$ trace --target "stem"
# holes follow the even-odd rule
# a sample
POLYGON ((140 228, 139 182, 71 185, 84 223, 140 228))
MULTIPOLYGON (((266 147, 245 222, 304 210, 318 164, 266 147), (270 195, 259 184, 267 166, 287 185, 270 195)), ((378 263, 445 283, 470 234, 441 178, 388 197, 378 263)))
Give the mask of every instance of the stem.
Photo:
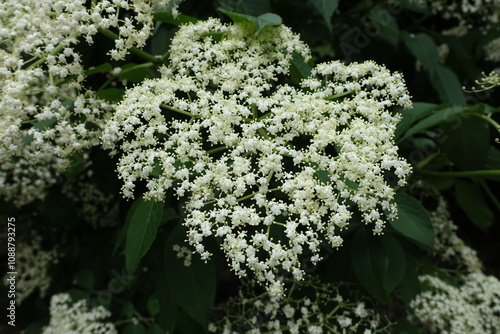
MULTIPOLYGON (((148 61, 155 63, 160 63, 161 59, 135 47, 130 47, 130 51, 140 57, 148 61)), ((98 31, 107 37, 114 40, 121 38, 117 34, 107 29, 103 28, 98 28, 98 31)))
POLYGON ((500 175, 500 170, 486 170, 466 171, 450 172, 430 171, 420 170, 419 172, 426 175, 437 176, 446 176, 463 177, 484 176, 496 175, 500 175))
POLYGON ((102 84, 97 91, 98 92, 102 91, 105 87, 106 87, 117 77, 121 74, 124 74, 139 68, 148 67, 150 67, 156 65, 152 62, 148 62, 146 63, 145 63, 137 65, 127 68, 123 70, 117 75, 113 75, 102 84))
MULTIPOLYGON (((43 58, 42 58, 28 66, 27 69, 31 69, 36 67, 44 63, 45 63, 46 59, 45 57, 43 58)), ((58 45, 51 53, 50 51, 50 55, 53 55, 57 54, 63 50, 63 46, 62 45, 58 45)))
POLYGON ((178 113, 194 118, 199 118, 199 116, 194 115, 190 113, 173 107, 167 105, 163 103, 162 102, 161 107, 162 107, 178 113))
POLYGON ((353 90, 351 91, 350 91, 334 95, 325 97, 326 100, 330 101, 335 100, 339 98, 353 93, 354 92, 356 92, 353 90))
MULTIPOLYGON (((236 202, 240 202, 253 197, 257 194, 258 194, 258 192, 254 192, 254 193, 244 196, 236 200, 238 201, 236 202)), ((268 190, 268 192, 272 192, 277 191, 282 189, 279 187, 277 188, 273 188, 268 190)))
POLYGON ((228 148, 225 146, 220 146, 222 147, 218 147, 207 151, 208 154, 212 154, 220 152, 225 150, 228 148))

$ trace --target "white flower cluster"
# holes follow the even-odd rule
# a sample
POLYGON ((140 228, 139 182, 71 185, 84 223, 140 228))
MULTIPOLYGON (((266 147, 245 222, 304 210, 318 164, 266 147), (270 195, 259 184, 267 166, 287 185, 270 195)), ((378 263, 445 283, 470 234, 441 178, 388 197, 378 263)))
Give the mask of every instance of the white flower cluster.
POLYGON ((500 62, 500 37, 494 39, 487 44, 484 48, 486 55, 485 59, 491 61, 496 62, 500 62))
POLYGON ((411 319, 424 325, 431 333, 448 334, 478 334, 497 333, 500 328, 500 281, 492 276, 487 276, 479 272, 462 276, 462 283, 458 288, 437 277, 425 275, 420 277, 421 282, 430 289, 421 293, 411 302, 410 307, 412 311, 411 319))
POLYGON ((489 24, 495 24, 499 22, 500 18, 500 0, 440 0, 436 1, 426 0, 412 0, 412 2, 422 7, 429 8, 432 14, 441 16, 446 20, 456 20, 457 26, 451 30, 464 34, 463 33, 467 32, 467 29, 473 27, 477 21, 478 22, 489 24))
POLYGON ((93 36, 97 34, 99 29, 116 29, 118 38, 115 42, 115 48, 109 52, 114 59, 122 59, 133 46, 140 47, 144 46, 153 28, 153 7, 165 5, 170 1, 166 0, 155 1, 149 0, 93 0, 89 9, 86 0, 4 0, 0 6, 0 36, 4 49, 10 53, 6 67, 14 67, 23 65, 22 55, 26 54, 40 60, 50 55, 56 59, 62 71, 67 70, 62 64, 78 56, 74 54, 67 55, 65 49, 78 43, 78 38, 82 37, 89 43, 93 43, 93 36), (121 15, 124 11, 128 15, 121 15))
POLYGON ((71 156, 75 152, 99 144, 99 140, 102 121, 113 106, 96 98, 94 93, 85 89, 83 85, 85 74, 80 55, 74 49, 80 38, 85 38, 90 44, 94 35, 101 29, 114 28, 117 33, 116 47, 109 52, 114 59, 122 59, 132 46, 143 47, 153 28, 153 2, 141 0, 92 1, 89 9, 85 0, 62 1, 58 0, 5 0, 0 3, 0 40, 2 45, 0 55, 0 195, 20 206, 44 196, 47 188, 56 183, 61 172, 69 165, 71 156), (120 12, 131 12, 123 18, 120 12))
POLYGON ((450 218, 450 214, 447 208, 447 204, 444 197, 437 195, 438 205, 436 209, 430 213, 431 220, 435 234, 434 252, 440 262, 444 264, 465 272, 481 272, 482 264, 477 255, 476 251, 465 244, 463 240, 456 235, 457 227, 450 218))
MULTIPOLYGON (((16 256, 17 256, 18 274, 16 278, 16 302, 20 304, 38 288, 41 297, 44 297, 51 282, 51 277, 49 274, 49 267, 58 260, 58 255, 55 249, 48 251, 42 248, 41 244, 42 240, 40 236, 36 235, 28 242, 21 242, 18 244, 16 256)), ((7 274, 2 281, 5 282, 5 278, 7 274)))
POLYGON ((364 222, 374 224, 374 233, 381 233, 386 220, 396 217, 397 207, 391 202, 394 192, 384 179, 384 172, 393 171, 399 178, 399 185, 404 184, 411 167, 397 153, 392 136, 399 118, 387 110, 394 105, 411 106, 402 76, 372 62, 347 65, 335 61, 318 65, 299 88, 280 83, 279 78, 285 79, 295 52, 309 58, 308 48, 286 26, 268 27, 257 37, 249 24, 224 25, 214 18, 205 22, 183 26, 173 39, 170 57, 172 67, 163 69, 161 79, 148 80, 128 91, 105 129, 103 136, 104 146, 121 153, 117 170, 124 183, 122 190, 125 197, 133 197, 137 182, 144 180, 147 188, 145 198, 163 200, 167 190, 174 189, 177 195, 185 198, 189 241, 204 260, 211 256, 202 243, 209 235, 220 238, 231 266, 239 276, 245 276, 248 268, 273 292, 279 294, 282 290, 278 270, 290 271, 297 280, 303 277, 299 257, 306 252, 312 252, 314 261, 320 260, 320 243, 325 240, 337 248, 343 239, 336 233, 348 224, 356 207, 361 211, 364 222))
POLYGON ((68 334, 116 334, 117 330, 111 322, 101 322, 112 314, 102 306, 89 309, 85 300, 81 300, 75 303, 73 303, 69 294, 65 293, 54 295, 51 299, 50 312, 51 316, 49 325, 43 329, 43 334, 59 334, 63 333, 68 334))
POLYGON ((179 259, 183 259, 183 263, 185 267, 190 267, 192 262, 192 252, 188 247, 176 244, 174 244, 172 248, 175 253, 176 251, 176 257, 179 259))
POLYGON ((215 322, 209 324, 209 332, 224 334, 259 334, 264 333, 297 334, 354 333, 372 334, 377 333, 389 333, 390 325, 382 325, 379 315, 372 309, 366 306, 366 302, 362 295, 356 295, 354 299, 343 296, 340 292, 340 285, 311 280, 307 281, 296 282, 287 297, 282 299, 267 293, 256 294, 254 283, 246 281, 236 297, 231 298, 221 309, 225 314, 223 318, 215 322))

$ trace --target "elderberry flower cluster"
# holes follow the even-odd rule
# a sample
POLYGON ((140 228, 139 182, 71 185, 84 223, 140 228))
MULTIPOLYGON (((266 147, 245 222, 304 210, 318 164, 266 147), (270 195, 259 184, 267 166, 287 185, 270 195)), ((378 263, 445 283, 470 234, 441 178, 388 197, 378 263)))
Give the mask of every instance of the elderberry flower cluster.
POLYGON ((465 34, 469 28, 474 27, 476 23, 494 24, 498 23, 500 19, 500 1, 498 0, 442 0, 435 1, 427 0, 412 0, 413 3, 421 7, 429 9, 432 14, 439 15, 446 20, 452 21, 456 23, 456 26, 449 31, 451 33, 461 35, 465 34))
POLYGON ((477 255, 476 251, 468 246, 462 239, 458 237, 456 233, 457 227, 450 218, 450 214, 447 208, 447 204, 444 198, 438 195, 438 205, 436 209, 430 213, 430 217, 435 235, 434 252, 440 261, 447 266, 466 272, 481 272, 482 264, 477 255))
POLYGON ((80 54, 75 49, 81 38, 93 43, 93 36, 99 31, 116 38, 115 48, 110 51, 111 58, 122 59, 131 47, 143 47, 153 28, 153 6, 165 6, 169 0, 150 1, 136 0, 92 1, 91 5, 84 0, 59 1, 49 0, 7 0, 0 3, 0 40, 2 45, 0 55, 0 195, 20 206, 45 196, 46 190, 57 181, 61 173, 70 165, 72 154, 99 144, 101 125, 114 106, 97 98, 95 93, 83 87, 85 73, 80 54))
POLYGON ((219 239, 232 269, 241 277, 249 270, 276 295, 282 293, 280 275, 288 271, 301 280, 300 256, 310 253, 314 262, 320 261, 320 243, 325 241, 337 248, 343 242, 337 232, 347 226, 355 210, 359 210, 365 223, 372 224, 375 233, 381 233, 387 220, 396 217, 397 209, 392 201, 394 192, 385 179, 385 173, 394 173, 402 186, 411 167, 398 155, 393 136, 399 117, 390 112, 390 106, 410 107, 410 101, 402 76, 372 62, 345 64, 333 62, 317 65, 299 87, 284 84, 295 53, 309 59, 309 49, 285 26, 267 27, 256 37, 252 25, 243 23, 226 25, 215 19, 183 26, 171 41, 170 67, 161 69, 161 78, 146 81, 129 90, 106 126, 103 136, 104 146, 120 154, 117 170, 123 182, 122 192, 125 197, 133 198, 138 182, 145 182, 145 199, 162 200, 171 188, 179 198, 184 196, 189 242, 205 260, 211 255, 205 248, 203 239, 213 236, 219 239))
POLYGON ((484 48, 486 55, 485 59, 491 61, 496 62, 500 62, 500 37, 492 40, 487 44, 486 44, 484 48))
POLYGON ((245 281, 237 296, 232 298, 216 310, 215 314, 224 314, 222 318, 209 324, 209 332, 227 334, 250 334, 271 333, 294 334, 351 333, 371 334, 376 333, 389 333, 390 325, 383 325, 379 315, 372 309, 367 306, 368 300, 360 294, 348 297, 340 290, 344 287, 340 284, 324 283, 313 279, 295 283, 287 297, 282 299, 268 294, 256 292, 255 282, 245 281))
POLYGON ((89 309, 86 300, 81 300, 74 303, 68 293, 62 293, 52 296, 50 306, 50 314, 51 316, 49 325, 43 329, 43 334, 79 333, 80 334, 116 334, 117 330, 112 323, 102 321, 110 316, 110 312, 102 306, 89 309))
POLYGON ((497 333, 500 326, 500 282, 497 278, 478 272, 459 277, 461 281, 459 286, 455 286, 444 280, 434 276, 427 275, 421 276, 420 280, 428 289, 416 296, 410 304, 411 314, 410 319, 423 325, 432 333, 439 333, 460 334, 464 333, 477 334, 497 333))
MULTIPOLYGON (((36 234, 29 242, 19 242, 17 249, 18 276, 16 278, 16 302, 20 304, 34 292, 38 289, 41 297, 44 297, 51 283, 51 277, 49 271, 50 266, 58 261, 58 255, 55 249, 49 250, 45 250, 42 246, 42 238, 36 234)), ((4 282, 6 281, 4 276, 4 282)))

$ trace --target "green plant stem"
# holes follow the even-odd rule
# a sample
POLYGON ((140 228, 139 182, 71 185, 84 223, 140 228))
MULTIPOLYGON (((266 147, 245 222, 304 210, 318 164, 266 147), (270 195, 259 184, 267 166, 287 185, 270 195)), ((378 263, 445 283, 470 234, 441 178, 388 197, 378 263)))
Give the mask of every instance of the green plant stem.
MULTIPOLYGON (((38 60, 32 64, 27 67, 28 70, 36 67, 44 63, 45 63, 46 59, 45 57, 38 60)), ((54 55, 57 54, 63 50, 63 46, 62 45, 58 45, 51 53, 50 51, 50 55, 54 55)))
MULTIPOLYGON (((157 63, 161 62, 161 57, 157 57, 146 52, 135 47, 130 47, 130 51, 140 57, 150 62, 157 63)), ((98 28, 98 31, 107 37, 114 40, 119 39, 119 35, 107 29, 103 28, 98 28)))
POLYGON ((161 107, 162 107, 178 113, 194 118, 195 119, 200 117, 195 115, 194 115, 190 113, 173 107, 167 105, 163 103, 162 102, 161 107))
POLYGON ((500 170, 487 170, 465 171, 460 171, 454 172, 452 171, 448 172, 432 171, 420 170, 419 172, 426 175, 437 176, 443 176, 464 177, 485 176, 496 175, 500 175, 500 170))
MULTIPOLYGON (((255 193, 249 194, 238 199, 237 198, 237 202, 240 202, 253 197, 259 192, 253 192, 255 193)), ((277 188, 273 188, 268 190, 268 192, 272 192, 277 191, 282 189, 279 187, 277 188)))
POLYGON ((150 67, 155 65, 156 64, 152 62, 148 62, 146 63, 140 64, 127 68, 123 70, 119 73, 117 75, 113 75, 102 84, 97 91, 98 92, 102 91, 105 88, 117 77, 120 75, 130 72, 139 68, 145 68, 150 67))
POLYGON ((222 147, 218 147, 207 151, 207 154, 212 154, 220 152, 225 150, 228 148, 225 146, 220 146, 222 147))
POLYGON ((325 100, 332 101, 338 99, 338 98, 346 96, 355 92, 353 89, 352 91, 348 91, 343 93, 338 94, 325 97, 325 100))

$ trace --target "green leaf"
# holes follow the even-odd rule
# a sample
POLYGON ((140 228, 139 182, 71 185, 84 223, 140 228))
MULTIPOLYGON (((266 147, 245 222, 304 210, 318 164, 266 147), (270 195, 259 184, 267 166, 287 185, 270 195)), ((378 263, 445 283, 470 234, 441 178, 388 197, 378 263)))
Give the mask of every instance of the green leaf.
POLYGON ((417 265, 415 257, 411 255, 407 252, 404 253, 406 263, 404 277, 400 282, 399 287, 400 296, 403 301, 408 308, 409 304, 420 291, 419 288, 419 282, 418 278, 417 265))
POLYGON ((85 163, 85 156, 83 151, 77 151, 70 156, 70 165, 64 170, 64 174, 67 180, 71 182, 73 182, 81 171, 83 170, 85 163))
POLYGON ((165 284, 166 280, 164 267, 158 266, 154 268, 152 277, 154 282, 154 287, 158 298, 160 309, 159 316, 158 314, 159 324, 168 332, 173 333, 176 324, 179 307, 173 296, 171 292, 171 287, 165 284))
POLYGON ((144 327, 141 323, 130 323, 126 325, 125 326, 122 333, 125 334, 146 334, 146 331, 144 327))
POLYGON ((169 23, 177 26, 186 24, 191 23, 195 23, 199 20, 193 17, 182 14, 180 14, 175 17, 169 12, 155 12, 154 15, 154 20, 169 23))
POLYGON ((304 59, 301 55, 295 52, 293 52, 292 57, 292 62, 290 68, 290 73, 293 79, 298 83, 299 83, 304 79, 310 76, 312 69, 312 68, 304 59))
POLYGON ((271 8, 269 0, 220 0, 220 4, 222 8, 231 12, 245 14, 253 16, 257 16, 266 13, 271 12, 271 8))
POLYGON ((150 71, 146 68, 145 67, 141 67, 134 63, 128 63, 122 67, 122 71, 118 74, 118 77, 122 78, 134 83, 139 83, 143 81, 146 79, 152 78, 154 77, 150 71))
POLYGON ((184 261, 178 258, 176 253, 173 249, 174 244, 185 245, 186 232, 184 228, 181 224, 177 224, 165 242, 164 256, 165 262, 165 273, 168 286, 178 305, 191 317, 203 327, 206 327, 208 323, 208 317, 214 301, 216 287, 215 264, 213 260, 204 262, 200 259, 198 254, 192 254, 192 264, 188 267, 184 266, 184 261))
POLYGON ((463 91, 462 86, 458 78, 454 72, 447 68, 439 64, 434 67, 430 74, 431 74, 430 80, 432 85, 438 93, 439 96, 442 101, 450 105, 460 105, 465 104, 465 96, 463 91))
POLYGON ((339 3, 339 0, 311 0, 312 4, 316 9, 322 17, 330 33, 332 32, 331 18, 333 14, 337 8, 339 3))
POLYGON ((428 251, 432 251, 434 246, 434 233, 428 212, 417 199, 403 192, 398 192, 395 196, 395 201, 398 207, 398 218, 388 223, 397 231, 412 241, 421 248, 428 251))
POLYGON ((85 71, 85 76, 89 76, 96 73, 103 73, 111 72, 113 69, 112 65, 109 63, 105 63, 98 66, 85 71))
POLYGON ((155 316, 160 312, 160 305, 158 297, 156 294, 152 294, 149 298, 147 302, 147 308, 150 315, 154 317, 155 316))
POLYGON ((415 57, 417 59, 420 61, 426 70, 431 71, 436 68, 439 64, 439 56, 437 51, 437 47, 432 38, 428 35, 424 33, 419 33, 415 35, 411 34, 404 34, 403 39, 406 46, 415 57))
POLYGON ((450 107, 436 111, 429 116, 424 118, 416 124, 414 125, 408 130, 406 132, 400 140, 401 141, 417 133, 435 126, 449 119, 466 111, 468 107, 464 106, 454 106, 450 107))
POLYGON ((146 333, 149 334, 163 334, 166 332, 160 326, 156 324, 151 324, 153 325, 149 326, 146 333))
POLYGON ((386 291, 390 292, 395 289, 397 285, 401 282, 404 276, 405 272, 405 254, 401 246, 398 241, 394 237, 389 234, 387 234, 380 237, 384 248, 385 253, 389 259, 388 263, 387 268, 384 272, 383 279, 383 285, 386 291))
POLYGON ((121 88, 108 88, 97 92, 97 97, 98 97, 109 102, 117 102, 121 101, 125 93, 125 90, 121 88))
POLYGON ((389 235, 375 236, 369 235, 366 228, 358 228, 354 234, 351 250, 352 263, 354 273, 359 282, 368 292, 381 301, 385 303, 389 303, 389 292, 392 291, 403 278, 405 271, 405 265, 404 252, 396 239, 389 235))
POLYGON ((429 103, 415 102, 411 109, 398 110, 398 113, 402 116, 400 121, 397 125, 395 133, 395 139, 397 143, 399 138, 417 121, 432 114, 432 112, 436 109, 437 105, 429 103))
POLYGON ((457 180, 455 183, 456 198, 459 205, 465 213, 466 215, 476 226, 485 231, 493 224, 493 214, 486 203, 486 200, 481 189, 477 184, 470 182, 461 180, 457 180))
POLYGON ((136 206, 131 208, 127 216, 130 216, 130 223, 127 229, 127 233, 125 247, 126 269, 129 274, 134 273, 141 259, 147 252, 155 239, 157 231, 161 221, 164 203, 146 200, 141 197, 137 199, 138 202, 136 206))
POLYGON ((443 142, 441 144, 443 151, 452 162, 462 170, 476 170, 483 169, 488 155, 489 147, 489 124, 484 120, 467 113, 450 119, 450 122, 443 123, 440 127, 444 132, 443 142))
POLYGON ((248 15, 231 12, 223 9, 219 7, 219 11, 220 11, 227 15, 235 22, 252 22, 256 30, 254 35, 257 36, 262 30, 268 26, 276 26, 282 24, 282 20, 280 16, 272 13, 266 13, 256 17, 248 15))

